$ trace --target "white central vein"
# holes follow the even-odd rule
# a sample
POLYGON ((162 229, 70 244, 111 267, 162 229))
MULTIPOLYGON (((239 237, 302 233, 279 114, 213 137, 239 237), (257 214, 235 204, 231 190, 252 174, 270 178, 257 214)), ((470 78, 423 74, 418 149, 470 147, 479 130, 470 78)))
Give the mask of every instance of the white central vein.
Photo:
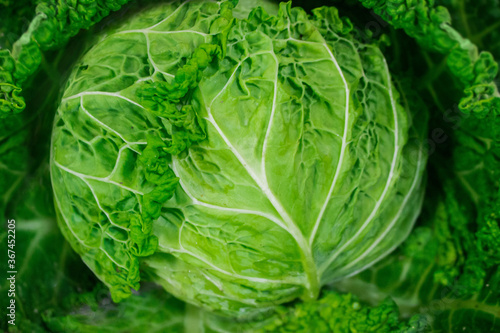
POLYGON ((339 159, 337 164, 335 173, 327 195, 316 220, 312 231, 309 240, 309 244, 312 246, 318 229, 326 209, 329 203, 341 171, 345 153, 345 150, 347 146, 347 137, 349 121, 349 107, 350 91, 347 82, 339 65, 330 49, 326 43, 324 46, 327 50, 341 77, 344 85, 346 97, 345 98, 344 131, 343 129, 342 144, 339 159))
POLYGON ((268 142, 271 131, 276 109, 277 99, 278 84, 279 66, 279 61, 274 53, 272 53, 272 56, 275 61, 276 66, 276 70, 275 77, 273 82, 274 84, 274 88, 273 99, 270 117, 265 136, 263 143, 262 153, 261 160, 261 175, 265 183, 269 188, 266 170, 266 163, 265 159, 268 142))
POLYGON ((387 80, 389 89, 388 89, 394 120, 394 132, 395 138, 394 147, 394 151, 389 174, 383 191, 376 203, 371 213, 360 228, 356 232, 353 237, 346 242, 325 261, 320 267, 319 272, 322 274, 339 255, 351 244, 359 237, 372 221, 377 214, 380 207, 389 189, 394 177, 394 171, 398 160, 399 144, 399 127, 397 111, 392 89, 392 85, 388 67, 386 60, 384 58, 384 64, 387 76, 387 80))
POLYGON ((85 96, 92 96, 90 95, 99 96, 107 96, 119 98, 124 100, 142 109, 144 109, 144 107, 138 103, 124 96, 123 96, 116 92, 91 91, 85 91, 87 92, 82 92, 74 95, 63 98, 62 98, 61 102, 64 102, 71 99, 78 98, 85 96))
POLYGON ((190 199, 194 205, 205 207, 211 209, 229 212, 239 214, 260 216, 272 221, 284 230, 288 231, 287 227, 283 223, 280 219, 273 215, 265 212, 260 211, 227 207, 220 206, 207 203, 199 200, 191 194, 188 188, 184 183, 177 169, 178 159, 173 155, 172 162, 172 169, 174 173, 179 179, 179 184, 185 193, 190 199))
POLYGON ((193 30, 184 30, 164 31, 155 31, 144 29, 138 29, 134 30, 129 30, 117 32, 116 35, 123 34, 135 33, 146 34, 169 35, 183 33, 187 33, 199 35, 204 37, 211 36, 210 34, 205 33, 193 30))
MULTIPOLYGON (((212 106, 215 100, 222 95, 233 81, 238 69, 246 58, 250 57, 250 55, 240 62, 235 68, 231 76, 226 84, 212 100, 207 106, 207 112, 208 116, 206 119, 215 129, 227 146, 267 198, 278 214, 283 222, 282 225, 285 229, 296 241, 304 256, 304 269, 307 275, 307 286, 312 295, 316 293, 318 288, 319 278, 316 271, 316 266, 313 259, 310 246, 302 233, 281 203, 271 190, 265 176, 259 174, 249 165, 245 159, 230 141, 214 118, 212 112, 212 106)), ((276 74, 275 89, 275 95, 272 110, 275 110, 277 83, 278 76, 276 74)), ((276 58, 274 54, 270 51, 256 53, 253 55, 268 53, 272 55, 276 58)), ((272 124, 269 123, 268 132, 272 124)), ((277 72, 279 69, 278 62, 277 64, 277 72)), ((260 171, 263 172, 262 168, 260 171)))
POLYGON ((269 187, 265 180, 258 176, 254 170, 250 166, 239 152, 232 144, 217 123, 213 117, 211 111, 209 107, 207 107, 208 113, 209 115, 208 120, 214 127, 225 143, 229 148, 229 149, 238 160, 268 199, 281 217, 283 221, 287 231, 295 237, 299 237, 298 235, 293 233, 292 231, 296 231, 299 234, 301 234, 299 230, 296 227, 293 221, 279 201, 275 196, 269 187))
POLYGON ((211 109, 214 102, 225 90, 225 89, 232 81, 237 70, 237 67, 224 88, 218 93, 207 107, 208 119, 207 119, 214 127, 225 143, 233 154, 255 182, 264 193, 285 223, 288 232, 290 232, 289 228, 295 225, 293 221, 284 208, 272 192, 268 185, 266 179, 262 178, 253 170, 240 153, 233 145, 219 126, 212 114, 211 109))

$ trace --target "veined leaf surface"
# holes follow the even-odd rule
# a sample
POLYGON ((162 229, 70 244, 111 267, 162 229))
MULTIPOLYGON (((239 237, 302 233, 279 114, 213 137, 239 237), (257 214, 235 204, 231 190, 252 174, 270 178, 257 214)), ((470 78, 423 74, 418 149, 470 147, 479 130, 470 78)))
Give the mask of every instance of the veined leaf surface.
POLYGON ((87 264, 111 289, 116 301, 127 296, 139 284, 139 268, 175 295, 190 302, 228 313, 241 315, 301 297, 308 300, 317 297, 321 285, 354 274, 386 255, 406 238, 419 211, 422 197, 422 178, 425 161, 419 138, 425 130, 425 116, 409 110, 396 88, 383 55, 376 45, 365 45, 355 39, 351 22, 340 18, 335 8, 319 8, 312 15, 283 3, 277 16, 271 16, 261 9, 254 10, 246 20, 229 18, 230 2, 176 1, 152 7, 105 35, 80 61, 68 82, 56 119, 52 144, 52 175, 59 220, 64 233, 87 264))

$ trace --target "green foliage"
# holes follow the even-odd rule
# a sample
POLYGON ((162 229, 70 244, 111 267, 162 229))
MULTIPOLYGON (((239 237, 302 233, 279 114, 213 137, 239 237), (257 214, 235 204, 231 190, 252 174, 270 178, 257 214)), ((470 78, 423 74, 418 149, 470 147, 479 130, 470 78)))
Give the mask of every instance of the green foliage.
POLYGON ((198 117, 185 99, 201 78, 200 74, 216 55, 222 56, 223 48, 217 44, 224 42, 231 22, 230 11, 232 4, 228 2, 219 5, 215 3, 184 4, 190 8, 185 12, 177 10, 180 3, 172 3, 160 8, 152 9, 152 18, 142 15, 90 50, 70 79, 56 118, 53 142, 54 149, 53 178, 58 213, 64 233, 71 241, 84 260, 111 289, 114 301, 118 301, 130 295, 130 288, 139 289, 139 257, 151 256, 158 247, 158 234, 151 235, 153 224, 160 216, 163 204, 173 196, 178 181, 169 164, 173 155, 177 154, 205 136, 198 117), (143 22, 169 26, 174 23, 180 31, 190 28, 186 35, 190 35, 198 26, 200 33, 211 32, 207 39, 183 51, 187 54, 194 53, 185 64, 179 59, 172 84, 168 80, 170 73, 157 70, 148 45, 156 45, 166 38, 160 33, 152 32, 151 37, 127 29, 138 29, 143 22), (111 109, 122 110, 121 116, 128 119, 125 123, 117 122, 104 113, 104 120, 99 114, 98 101, 110 104, 111 109), (98 79, 93 75, 103 68, 112 69, 116 66, 117 78, 98 79), (198 10, 211 16, 207 17, 195 17, 198 10), (107 49, 116 42, 122 46, 118 49, 107 49), (129 103, 141 108, 136 110, 130 108, 129 103), (89 147, 79 151, 76 145, 89 147), (150 83, 143 80, 147 76, 151 77, 150 83), (75 107, 82 111, 75 115, 75 107), (79 208, 74 212, 75 200, 79 208), (185 104, 177 110, 179 103, 185 104), (78 166, 78 161, 86 161, 78 166), (123 50, 128 50, 126 57, 123 50))
POLYGON ((404 3, 398 0, 392 1, 360 0, 362 4, 368 8, 372 9, 395 28, 404 30, 409 36, 414 38, 422 48, 446 55, 446 64, 457 85, 463 89, 464 95, 459 103, 460 110, 466 114, 472 113, 476 116, 483 117, 491 113, 495 115, 500 107, 500 98, 497 87, 494 81, 498 73, 498 66, 490 52, 485 51, 479 52, 477 46, 467 39, 461 36, 451 25, 451 18, 447 8, 440 6, 435 6, 433 1, 417 0, 404 3))
MULTIPOLYGON (((39 1, 35 11, 35 15, 26 31, 13 45, 12 50, 0 50, 0 118, 23 111, 26 106, 24 99, 21 94, 25 83, 38 69, 42 62, 42 52, 55 49, 64 45, 72 37, 76 35, 79 31, 90 27, 113 11, 119 10, 128 0, 80 1, 76 2, 63 0, 64 1, 39 1)), ((6 7, 10 8, 14 5, 8 2, 6 7)))
MULTIPOLYGON (((497 0, 325 1, 296 1, 308 11, 272 0, 210 1, 104 1, 0 1, 0 217, 17 219, 17 326, 1 321, 0 330, 19 332, 144 332, 266 332, 500 332, 500 96, 498 92, 498 60, 500 56, 500 7, 497 0), (428 185, 424 191, 426 155, 428 185)), ((1 226, 0 247, 7 248, 7 234, 1 226)), ((1 275, 0 294, 5 295, 8 287, 1 275)))
POLYGON ((415 229, 405 243, 395 253, 356 277, 342 282, 339 288, 359 295, 372 302, 390 296, 397 302, 403 314, 426 313, 427 330, 439 332, 456 332, 460 331, 497 332, 499 320, 497 286, 499 259, 497 255, 498 243, 499 182, 498 171, 500 166, 498 93, 495 84, 497 66, 489 52, 478 52, 476 44, 483 50, 491 51, 495 56, 499 55, 495 42, 495 30, 491 28, 499 5, 492 2, 480 2, 481 8, 490 7, 479 20, 477 3, 463 1, 439 2, 448 8, 435 7, 434 3, 416 2, 409 5, 410 10, 394 6, 390 3, 375 5, 375 10, 396 28, 402 28, 416 40, 420 48, 400 38, 393 46, 399 56, 393 62, 395 68, 409 68, 431 113, 430 132, 428 147, 431 153, 429 171, 430 179, 423 210, 415 229), (478 79, 492 92, 480 97, 487 107, 476 104, 478 112, 469 113, 463 102, 478 79), (490 46, 481 42, 481 38, 490 38, 490 46), (488 58, 489 65, 483 67, 481 58, 488 58), (449 17, 453 18, 452 26, 457 28, 460 34, 450 26, 449 17), (446 87, 442 82, 451 82, 446 87))
MULTIPOLYGON (((7 216, 16 218, 16 245, 15 249, 16 257, 16 325, 8 328, 10 332, 46 332, 45 326, 41 316, 46 310, 53 308, 70 310, 74 304, 68 303, 66 297, 78 291, 83 291, 95 285, 95 279, 74 252, 61 234, 57 226, 53 209, 48 165, 47 161, 32 176, 28 177, 16 191, 16 197, 10 201, 10 207, 7 216)), ((3 296, 1 303, 2 309, 6 308, 10 299, 7 295, 9 285, 7 280, 3 279, 0 285, 0 291, 3 296)), ((7 237, 3 229, 0 238, 0 246, 7 252, 7 237)), ((1 327, 2 331, 7 331, 7 323, 4 317, 1 327)), ((2 261, 7 263, 7 258, 2 254, 2 261)))
POLYGON ((419 317, 416 316, 407 322, 401 322, 399 319, 398 307, 392 300, 386 299, 377 306, 371 307, 367 307, 359 302, 356 298, 349 294, 338 294, 328 290, 318 301, 309 303, 303 303, 293 307, 284 307, 277 310, 278 314, 274 316, 264 328, 258 330, 258 332, 319 332, 409 332, 419 332, 419 317))
POLYGON ((416 316, 407 322, 398 320, 398 309, 394 302, 387 300, 374 307, 368 307, 360 303, 354 296, 346 294, 342 295, 329 290, 316 301, 308 303, 300 303, 278 308, 275 313, 261 321, 235 322, 185 304, 155 289, 131 297, 118 305, 108 304, 109 300, 100 300, 107 305, 99 307, 95 306, 95 292, 85 295, 84 299, 89 299, 90 306, 84 305, 76 311, 70 314, 52 313, 44 318, 48 326, 53 332, 124 332, 142 332, 146 324, 149 332, 188 332, 192 333, 203 332, 243 332, 247 333, 286 332, 308 333, 341 332, 397 332, 404 333, 418 332, 420 317, 416 316), (132 323, 118 318, 135 318, 132 323), (153 308, 158 311, 147 311, 153 308))
POLYGON ((387 63, 377 45, 362 44, 356 39, 351 21, 340 17, 336 8, 319 7, 310 14, 282 3, 274 16, 257 7, 246 19, 232 19, 232 2, 211 3, 203 2, 174 2, 151 7, 113 29, 82 57, 69 78, 55 122, 52 144, 52 176, 61 229, 90 268, 110 287, 116 302, 130 295, 130 289, 139 289, 139 267, 141 263, 147 276, 181 299, 234 316, 245 316, 297 298, 315 299, 322 285, 361 270, 396 247, 406 237, 420 209, 423 191, 422 175, 426 161, 421 148, 426 117, 421 111, 409 130, 412 112, 393 84, 387 63), (169 51, 168 46, 177 44, 183 46, 169 51), (338 230, 333 236, 327 231, 338 230))
POLYGON ((98 287, 90 293, 77 296, 74 301, 76 305, 71 313, 65 313, 61 311, 53 311, 44 313, 44 320, 48 328, 53 332, 78 332, 82 333, 89 332, 111 333, 118 332, 143 332, 146 326, 149 332, 187 332, 185 329, 186 305, 159 290, 151 290, 139 295, 135 295, 122 302, 118 305, 114 305, 106 295, 101 293, 102 289, 98 287))

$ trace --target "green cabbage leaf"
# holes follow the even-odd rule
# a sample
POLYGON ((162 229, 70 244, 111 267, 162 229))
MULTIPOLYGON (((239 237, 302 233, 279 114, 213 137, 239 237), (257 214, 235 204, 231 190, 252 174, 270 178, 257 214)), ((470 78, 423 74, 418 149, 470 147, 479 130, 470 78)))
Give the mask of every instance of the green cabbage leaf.
POLYGON ((68 80, 55 120, 52 142, 51 170, 58 216, 63 233, 90 268, 110 287, 115 300, 120 300, 139 287, 139 268, 174 295, 192 303, 236 315, 270 307, 296 298, 315 299, 322 285, 356 273, 391 252, 408 235, 422 204, 425 154, 421 148, 426 116, 423 111, 417 117, 405 103, 392 80, 388 65, 377 45, 360 44, 355 38, 352 25, 333 8, 318 8, 311 14, 283 3, 275 17, 258 8, 246 19, 231 19, 231 2, 174 2, 152 7, 104 35, 82 58, 68 80))

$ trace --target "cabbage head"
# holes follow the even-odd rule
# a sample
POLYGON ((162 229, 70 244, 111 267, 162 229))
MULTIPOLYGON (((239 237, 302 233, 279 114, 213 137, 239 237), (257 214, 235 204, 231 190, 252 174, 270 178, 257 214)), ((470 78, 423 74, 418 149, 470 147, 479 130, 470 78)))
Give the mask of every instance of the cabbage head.
POLYGON ((119 23, 106 27, 75 66, 67 82, 54 122, 51 153, 51 171, 58 221, 65 236, 95 274, 110 288, 114 301, 120 301, 139 288, 140 280, 154 281, 182 300, 230 315, 245 316, 297 298, 316 299, 322 286, 362 271, 392 251, 407 237, 419 212, 423 195, 423 172, 426 160, 419 140, 425 131, 426 115, 410 109, 382 54, 380 41, 362 40, 351 22, 332 7, 317 8, 310 13, 286 3, 249 10, 233 1, 199 1, 166 1, 125 16, 119 23))

